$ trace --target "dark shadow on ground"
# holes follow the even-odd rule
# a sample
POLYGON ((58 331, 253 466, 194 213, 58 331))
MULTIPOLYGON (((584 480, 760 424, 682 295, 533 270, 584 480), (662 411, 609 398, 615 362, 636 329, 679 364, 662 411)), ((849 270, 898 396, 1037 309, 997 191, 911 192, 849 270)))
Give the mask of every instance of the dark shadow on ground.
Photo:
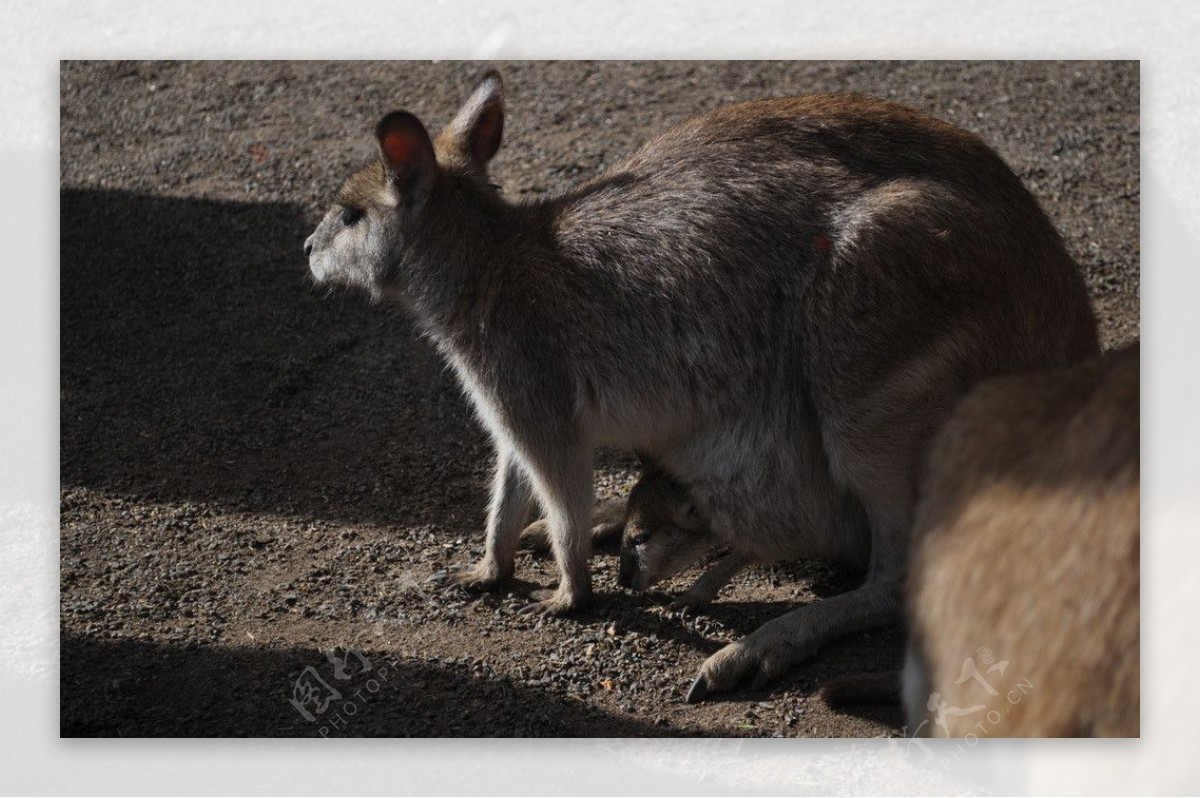
POLYGON ((340 680, 335 664, 318 650, 187 645, 180 647, 124 640, 105 642, 64 633, 61 640, 60 734, 65 737, 258 737, 349 736, 491 737, 656 736, 681 734, 597 709, 580 701, 560 698, 489 672, 431 658, 394 660, 387 652, 363 650, 363 660, 341 650, 334 653, 345 661, 340 680))
POLYGON ((491 462, 490 447, 442 365, 397 306, 371 304, 360 295, 325 295, 311 286, 301 249, 311 223, 298 207, 150 197, 114 191, 66 190, 61 192, 61 473, 63 485, 108 489, 128 497, 148 496, 157 501, 215 501, 238 509, 368 521, 417 520, 469 498, 482 514, 484 482, 491 462))
POLYGON ((896 702, 882 703, 841 704, 836 707, 837 712, 898 729, 904 728, 905 720, 903 708, 898 699, 896 702))
MULTIPOLYGON (((99 489, 132 501, 213 503, 237 512, 360 523, 432 525, 446 541, 465 535, 478 540, 492 460, 491 448, 442 362, 397 306, 372 305, 359 295, 326 296, 310 287, 301 248, 312 221, 296 206, 158 198, 120 192, 67 190, 61 192, 61 476, 63 487, 99 489)), ((316 650, 116 642, 72 632, 62 635, 61 728, 64 735, 164 736, 311 735, 320 731, 288 702, 291 685, 306 666, 327 664, 316 650)), ((637 736, 681 732, 654 727, 432 657, 395 663, 397 680, 340 735, 471 735, 637 736)), ((611 613, 626 629, 679 642, 697 651, 697 665, 722 645, 615 593, 599 594, 597 606, 579 616, 582 625, 611 613)), ((880 650, 899 651, 897 639, 860 636, 833 645, 779 682, 811 693, 826 676, 880 666, 880 650)), ((732 632, 746 634, 799 602, 733 602, 725 598, 706 611, 732 632)), ((856 576, 812 579, 818 597, 851 588, 856 576)), ((759 698, 765 694, 737 691, 730 698, 759 698)), ((786 571, 783 580, 815 577, 786 571)), ((97 540, 112 531, 100 523, 97 540)))

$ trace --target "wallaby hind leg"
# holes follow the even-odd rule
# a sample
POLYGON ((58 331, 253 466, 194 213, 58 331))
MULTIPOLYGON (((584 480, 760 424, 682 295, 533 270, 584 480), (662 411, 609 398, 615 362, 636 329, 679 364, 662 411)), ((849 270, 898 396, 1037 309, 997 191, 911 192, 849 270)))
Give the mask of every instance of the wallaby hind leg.
MULTIPOLYGON (((624 530, 626 514, 626 499, 609 499, 601 502, 593 511, 591 536, 594 544, 606 542, 621 535, 624 530)), ((541 518, 526 526, 520 535, 520 548, 543 552, 551 550, 548 518, 541 518)))
POLYGON ((859 631, 898 622, 901 616, 900 586, 903 580, 906 544, 912 521, 915 469, 908 468, 908 452, 917 451, 926 432, 925 424, 904 424, 902 419, 893 419, 891 440, 901 445, 848 450, 873 452, 870 458, 843 460, 843 475, 866 511, 871 537, 871 553, 867 579, 859 588, 800 608, 767 623, 747 637, 718 651, 704 663, 688 694, 688 701, 698 701, 710 692, 729 689, 744 677, 754 672, 756 688, 774 680, 796 664, 814 655, 826 641, 859 631))
POLYGON ((688 691, 686 699, 690 704, 703 700, 709 693, 731 689, 745 677, 754 674, 753 689, 758 689, 782 675, 794 665, 813 656, 826 641, 851 633, 892 623, 900 617, 899 578, 889 578, 870 581, 856 589, 795 610, 765 624, 744 639, 726 646, 706 660, 688 691))
POLYGON ((581 607, 591 598, 591 580, 588 566, 591 550, 591 509, 594 503, 592 452, 581 448, 575 450, 546 452, 543 457, 533 457, 529 464, 530 476, 540 504, 546 509, 546 518, 551 547, 560 572, 560 581, 557 589, 547 596, 544 591, 534 594, 535 603, 522 609, 522 613, 560 615, 581 607))
MULTIPOLYGON (((863 504, 870 528, 871 552, 867 581, 859 588, 798 609, 763 625, 749 636, 718 651, 704 663, 688 694, 688 701, 698 701, 710 692, 729 689, 744 677, 754 672, 756 687, 776 679, 794 665, 812 656, 828 640, 901 620, 900 586, 903 580, 906 544, 912 521, 912 503, 916 490, 914 482, 919 468, 911 453, 920 451, 932 428, 929 418, 906 419, 893 409, 870 416, 864 413, 836 445, 841 452, 866 452, 867 456, 843 457, 840 476, 863 504)), ((933 396, 925 403, 932 408, 939 397, 933 396)))
POLYGON ((485 555, 476 565, 456 568, 435 577, 441 583, 471 589, 490 590, 513 575, 519 533, 527 522, 533 505, 532 483, 513 453, 500 449, 487 524, 485 555))

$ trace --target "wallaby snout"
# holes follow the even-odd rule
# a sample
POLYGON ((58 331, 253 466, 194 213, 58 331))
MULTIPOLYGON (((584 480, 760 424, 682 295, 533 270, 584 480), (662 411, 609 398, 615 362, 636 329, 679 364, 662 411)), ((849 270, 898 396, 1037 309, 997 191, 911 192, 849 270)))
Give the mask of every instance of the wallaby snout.
POLYGON ((619 569, 617 583, 622 588, 638 592, 644 591, 648 585, 640 577, 638 560, 635 553, 623 549, 620 555, 619 569))

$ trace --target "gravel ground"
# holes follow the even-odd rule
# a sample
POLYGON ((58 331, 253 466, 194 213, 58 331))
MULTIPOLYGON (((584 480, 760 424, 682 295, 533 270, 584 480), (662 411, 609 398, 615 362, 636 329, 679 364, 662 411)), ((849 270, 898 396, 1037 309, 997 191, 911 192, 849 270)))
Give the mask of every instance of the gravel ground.
MULTIPOLYGON (((875 631, 839 642, 768 690, 738 692, 699 706, 684 705, 682 695, 703 658, 774 615, 854 586, 856 575, 808 562, 743 573, 703 614, 680 616, 665 601, 692 573, 643 598, 618 590, 614 552, 600 551, 593 563, 598 599, 593 608, 567 620, 518 617, 528 591, 554 583, 553 562, 524 553, 509 592, 480 597, 432 592, 424 581, 432 572, 479 556, 492 454, 457 385, 398 308, 311 290, 300 246, 342 178, 371 151, 369 131, 380 114, 403 105, 435 127, 447 120, 484 66, 458 63, 201 62, 197 63, 63 62, 61 83, 61 732, 73 736, 476 735, 877 736, 899 733, 896 706, 835 713, 812 694, 829 675, 896 667, 902 642, 898 630, 875 631), (296 681, 315 685, 324 706, 307 704, 310 721, 290 701, 296 681)), ((492 176, 512 196, 538 195, 593 174, 672 122, 720 103, 761 96, 851 90, 896 98, 978 132, 1003 155, 1048 210, 1086 273, 1107 347, 1137 338, 1139 326, 1139 79, 1137 62, 566 63, 500 64, 509 88, 506 139, 492 176)), ((601 496, 620 495, 635 476, 631 456, 601 451, 596 472, 601 496)))

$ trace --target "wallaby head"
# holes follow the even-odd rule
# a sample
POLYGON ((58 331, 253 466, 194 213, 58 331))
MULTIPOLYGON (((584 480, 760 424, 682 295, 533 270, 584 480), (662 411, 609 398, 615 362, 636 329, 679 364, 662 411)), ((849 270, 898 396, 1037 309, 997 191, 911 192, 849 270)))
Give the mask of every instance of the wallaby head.
POLYGON ((419 253, 418 240, 421 234, 438 234, 427 221, 453 214, 454 209, 476 200, 485 204, 496 195, 487 178, 486 167, 500 147, 504 124, 503 85, 498 72, 488 71, 461 109, 434 141, 418 118, 405 111, 395 111, 382 118, 375 128, 378 156, 350 177, 339 190, 336 201, 303 246, 315 281, 361 288, 377 298, 389 292, 404 300, 409 290, 408 272, 419 253))
POLYGON ((696 562, 715 543, 715 537, 707 522, 694 503, 687 488, 662 470, 649 467, 631 491, 628 501, 625 531, 622 538, 618 581, 621 586, 640 592, 659 581, 673 576, 696 562))

